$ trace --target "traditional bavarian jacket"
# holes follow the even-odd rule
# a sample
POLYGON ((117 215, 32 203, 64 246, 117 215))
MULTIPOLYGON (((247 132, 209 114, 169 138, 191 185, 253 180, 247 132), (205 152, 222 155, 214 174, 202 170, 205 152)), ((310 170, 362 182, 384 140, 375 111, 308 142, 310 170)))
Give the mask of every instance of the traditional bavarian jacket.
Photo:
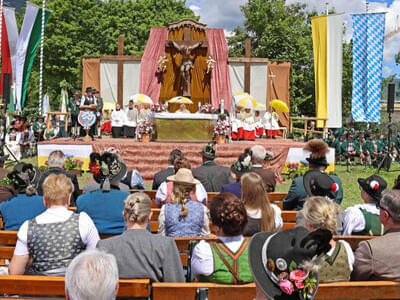
POLYGON ((40 130, 42 134, 45 130, 46 128, 46 123, 44 122, 40 122, 36 121, 33 126, 33 130, 35 134, 38 134, 39 133, 39 129, 40 130))
POLYGON ((111 126, 114 127, 123 127, 126 122, 126 115, 124 111, 122 110, 116 111, 118 110, 114 110, 111 115, 111 126))
POLYGON ((130 127, 135 127, 137 126, 138 116, 138 111, 135 107, 131 108, 128 107, 125 111, 126 115, 126 120, 124 125, 130 127))

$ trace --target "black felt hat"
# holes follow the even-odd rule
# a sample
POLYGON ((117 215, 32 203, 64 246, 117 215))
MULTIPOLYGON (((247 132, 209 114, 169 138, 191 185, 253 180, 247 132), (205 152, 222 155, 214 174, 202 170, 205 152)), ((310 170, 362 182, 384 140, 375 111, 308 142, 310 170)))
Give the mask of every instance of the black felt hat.
POLYGON ((306 192, 308 196, 325 196, 331 199, 335 199, 339 190, 339 186, 330 176, 323 172, 316 170, 311 170, 306 172, 303 177, 303 181, 306 192))
POLYGON ((31 164, 21 162, 14 166, 13 171, 6 176, 12 180, 12 184, 16 190, 20 193, 35 194, 37 185, 40 179, 40 173, 39 169, 31 164))
POLYGON ((207 144, 199 154, 200 154, 206 158, 212 160, 213 160, 217 157, 216 154, 216 145, 214 143, 210 143, 208 144, 207 144))
POLYGON ((251 157, 251 152, 246 152, 247 150, 246 148, 245 152, 240 155, 237 161, 234 162, 231 166, 231 171, 237 175, 240 176, 248 172, 251 172, 252 170, 251 157))
POLYGON ((94 89, 91 87, 87 87, 86 90, 86 92, 94 92, 94 89))
POLYGON ((387 185, 387 183, 384 179, 377 175, 372 175, 365 179, 359 178, 358 177, 358 182, 361 187, 368 195, 372 197, 375 201, 380 202, 382 194, 382 192, 386 189, 387 185))
POLYGON ((269 299, 313 299, 317 291, 318 285, 318 279, 317 268, 318 264, 322 262, 324 254, 328 252, 331 248, 329 243, 332 237, 331 231, 321 229, 311 232, 303 227, 296 228, 287 230, 276 233, 266 232, 261 232, 254 235, 250 242, 249 249, 249 261, 251 270, 256 284, 269 299))

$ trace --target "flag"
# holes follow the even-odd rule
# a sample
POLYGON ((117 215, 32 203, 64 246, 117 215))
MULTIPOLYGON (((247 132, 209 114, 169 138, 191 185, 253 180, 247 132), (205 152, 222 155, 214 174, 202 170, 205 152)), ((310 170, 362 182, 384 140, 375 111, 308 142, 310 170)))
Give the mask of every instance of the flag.
MULTIPOLYGON (((66 89, 64 88, 62 88, 61 91, 61 107, 60 111, 64 113, 66 113, 68 109, 68 93, 66 89)), ((63 115, 61 119, 63 120, 65 119, 63 115)))
MULTIPOLYGON (((27 2, 25 14, 20 34, 17 45, 16 75, 15 85, 16 83, 16 110, 22 110, 25 103, 27 87, 36 52, 40 42, 42 30, 42 8, 27 2)), ((46 25, 50 14, 49 10, 45 10, 45 25, 46 25)))
MULTIPOLYGON (((324 16, 315 17, 311 19, 312 27, 313 49, 314 57, 315 90, 316 98, 316 117, 321 118, 327 118, 327 127, 332 128, 342 128, 342 61, 343 15, 326 15, 324 16)), ((323 121, 317 121, 317 127, 323 127, 323 121)))
POLYGON ((7 106, 7 112, 11 113, 11 114, 15 112, 15 106, 14 102, 15 96, 15 86, 13 83, 10 88, 10 97, 9 102, 7 106))
POLYGON ((46 93, 43 98, 42 107, 42 111, 41 115, 44 116, 45 116, 47 112, 50 112, 50 108, 49 99, 48 93, 46 93))
POLYGON ((18 31, 15 14, 15 9, 6 7, 3 7, 2 24, 1 52, 2 60, 1 58, 2 66, 0 81, 0 94, 3 94, 3 77, 5 73, 11 74, 11 82, 13 82, 15 77, 14 77, 16 58, 16 50, 18 38, 18 31))
POLYGON ((375 122, 380 123, 381 84, 382 80, 383 51, 384 43, 385 21, 385 13, 370 13, 368 14, 356 14, 352 15, 353 25, 353 78, 352 101, 352 115, 355 122, 375 122))

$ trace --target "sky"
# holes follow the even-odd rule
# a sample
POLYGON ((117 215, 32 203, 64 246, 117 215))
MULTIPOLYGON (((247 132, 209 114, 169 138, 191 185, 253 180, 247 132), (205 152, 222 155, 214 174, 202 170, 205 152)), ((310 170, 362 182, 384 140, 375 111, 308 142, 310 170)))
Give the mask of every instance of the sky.
MULTIPOLYGON (((239 6, 246 4, 247 0, 187 0, 186 5, 194 11, 200 17, 200 21, 205 23, 212 28, 223 28, 228 36, 233 28, 239 26, 243 26, 244 18, 239 6)), ((347 41, 351 39, 352 35, 352 30, 351 13, 358 13, 365 12, 366 4, 366 0, 286 0, 286 4, 290 4, 298 2, 306 4, 308 9, 315 9, 319 12, 325 12, 326 8, 325 2, 329 2, 329 8, 334 7, 337 13, 344 13, 344 25, 346 28, 346 33, 344 37, 347 41)), ((385 35, 393 31, 400 27, 400 0, 369 0, 369 12, 387 12, 386 17, 386 24, 385 35)), ((397 35, 385 41, 384 50, 384 57, 383 76, 386 77, 393 74, 398 74, 400 78, 400 65, 398 68, 394 61, 394 55, 400 51, 400 32, 397 35)))

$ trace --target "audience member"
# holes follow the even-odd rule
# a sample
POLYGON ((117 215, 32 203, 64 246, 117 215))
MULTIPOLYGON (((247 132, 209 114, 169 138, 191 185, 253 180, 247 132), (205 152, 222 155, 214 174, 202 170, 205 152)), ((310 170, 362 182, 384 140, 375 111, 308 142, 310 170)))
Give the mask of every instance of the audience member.
POLYGON ((262 178, 264 182, 267 192, 273 192, 275 191, 276 179, 275 173, 273 171, 266 169, 263 168, 264 162, 267 155, 270 155, 264 147, 260 145, 256 145, 251 148, 251 155, 252 171, 260 175, 262 178))
POLYGON ((7 147, 6 149, 5 147, 6 153, 10 155, 10 159, 14 161, 22 159, 21 158, 21 150, 20 143, 21 135, 18 134, 16 127, 12 126, 11 128, 10 126, 10 132, 6 134, 5 139, 5 143, 7 147))
POLYGON ((118 155, 106 152, 101 155, 95 152, 90 154, 90 169, 96 182, 100 186, 96 190, 84 193, 77 200, 77 212, 86 212, 93 220, 100 234, 122 234, 125 224, 121 212, 123 209, 123 201, 130 193, 119 190, 119 181, 126 172, 126 167, 124 163, 118 160, 118 155))
POLYGON ((114 256, 94 249, 83 252, 75 257, 68 266, 65 277, 65 292, 67 300, 89 300, 93 299, 100 300, 114 300, 118 291, 118 268, 116 260, 114 256))
MULTIPOLYGON (((326 143, 322 141, 313 139, 315 140, 311 140, 305 145, 304 150, 311 151, 310 156, 306 159, 309 163, 309 170, 318 170, 324 172, 329 165, 326 158, 326 155, 329 149, 326 143)), ((304 188, 303 178, 302 176, 296 178, 293 180, 287 195, 283 200, 283 210, 299 210, 302 208, 307 196, 306 192, 304 188)), ((328 175, 339 185, 339 190, 335 198, 335 202, 340 205, 342 201, 343 195, 343 191, 341 181, 337 176, 333 175, 328 175)))
POLYGON ((13 257, 9 266, 9 273, 12 275, 21 275, 25 273, 60 276, 64 275, 67 266, 74 257, 86 249, 94 249, 99 239, 99 235, 93 222, 87 214, 83 213, 77 214, 68 210, 73 190, 73 185, 70 179, 63 174, 52 174, 45 179, 43 186, 43 199, 47 209, 46 211, 35 218, 24 222, 18 232, 18 238, 13 257))
POLYGON ((80 193, 79 190, 79 186, 78 181, 76 175, 64 170, 65 158, 64 153, 60 150, 55 150, 50 153, 48 157, 48 164, 49 170, 42 173, 39 181, 38 188, 38 194, 43 196, 43 191, 42 186, 44 181, 49 175, 54 174, 63 174, 67 176, 72 182, 74 187, 72 195, 71 200, 72 205, 74 205, 76 200, 80 193))
MULTIPOLYGON (((336 240, 331 239, 330 244, 332 248, 326 253, 326 257, 320 268, 318 276, 320 281, 323 282, 350 281, 350 275, 353 269, 354 259, 354 255, 350 245, 346 241, 342 240, 334 241, 336 240)), ((341 208, 335 203, 323 197, 317 197, 308 198, 304 205, 303 211, 305 222, 305 227, 310 231, 321 229, 329 230, 333 235, 336 230, 337 226, 337 216, 341 208)))
POLYGON ((246 236, 251 236, 260 231, 270 232, 279 231, 283 224, 281 216, 281 211, 279 207, 273 204, 270 204, 266 191, 265 185, 261 176, 254 172, 250 172, 243 175, 241 178, 242 198, 241 199, 245 206, 248 218, 248 222, 243 234, 246 236))
POLYGON ((214 232, 218 237, 218 241, 209 243, 204 240, 200 241, 194 248, 191 261, 192 272, 200 281, 230 284, 240 284, 253 282, 253 278, 250 270, 248 250, 248 239, 243 238, 243 231, 247 223, 247 217, 246 210, 243 203, 234 194, 228 193, 223 193, 216 196, 210 204, 210 213, 214 232))
POLYGON ((15 192, 16 190, 18 194, 1 203, 0 206, 0 213, 3 219, 3 225, 5 230, 19 230, 20 226, 27 220, 29 220, 37 216, 46 210, 46 207, 44 206, 42 197, 36 195, 36 190, 40 175, 38 168, 34 167, 30 164, 22 163, 18 163, 14 168, 12 172, 6 176, 11 183, 15 192))
POLYGON ((111 116, 112 136, 114 138, 118 138, 122 137, 123 131, 123 127, 126 121, 126 116, 125 112, 121 109, 120 104, 116 104, 116 110, 112 112, 111 116))
POLYGON ((359 178, 358 181, 361 192, 361 197, 365 204, 359 204, 349 207, 344 211, 343 218, 343 229, 344 227, 343 235, 382 235, 384 232, 384 228, 380 220, 380 211, 376 204, 381 200, 382 193, 386 188, 387 184, 384 179, 376 175, 373 175, 365 179, 359 178))
POLYGON ((200 153, 202 157, 202 165, 192 170, 194 177, 200 181, 208 193, 209 192, 221 192, 222 186, 231 182, 232 182, 232 178, 230 176, 229 168, 217 165, 214 161, 215 158, 217 158, 216 153, 216 145, 211 143, 206 145, 200 153))
POLYGON ((166 204, 161 207, 159 218, 159 234, 175 237, 184 236, 206 236, 210 234, 208 212, 209 214, 208 208, 202 204, 196 201, 190 200, 190 194, 195 192, 196 187, 200 182, 193 177, 192 173, 189 169, 181 168, 176 174, 167 178, 167 180, 173 182, 173 186, 171 196, 171 202, 166 204))
POLYGON ((277 299, 313 299, 317 292, 319 282, 318 277, 318 266, 322 262, 320 258, 331 249, 330 242, 332 235, 330 231, 326 230, 318 230, 310 233, 304 227, 300 227, 275 233, 271 232, 261 232, 256 234, 251 240, 249 248, 249 262, 254 279, 256 283, 256 300, 277 299))
POLYGON ((396 190, 387 190, 383 192, 382 197, 379 203, 380 209, 380 219, 385 228, 384 236, 360 242, 355 253, 355 258, 354 269, 352 275, 352 280, 356 280, 360 281, 367 280, 387 280, 400 281, 400 254, 399 250, 400 236, 400 191, 396 190))
POLYGON ((245 148, 245 152, 240 155, 237 161, 232 164, 231 169, 231 174, 236 180, 236 182, 228 184, 223 185, 221 191, 221 193, 232 193, 237 197, 240 199, 242 195, 241 196, 242 192, 240 183, 240 179, 242 175, 248 172, 252 172, 251 157, 250 150, 245 148))
POLYGON ((172 238, 152 234, 146 230, 152 214, 151 209, 151 199, 145 193, 135 193, 128 196, 124 202, 123 216, 126 223, 127 230, 121 235, 99 241, 97 247, 116 256, 120 278, 149 278, 153 282, 184 282, 184 278, 182 265, 176 245, 172 238))
POLYGON ((134 101, 130 99, 128 106, 129 107, 125 110, 126 118, 123 129, 123 135, 128 138, 133 138, 135 135, 135 133, 137 125, 138 111, 136 107, 134 107, 134 101))
POLYGON ((161 171, 156 173, 153 180, 152 190, 157 190, 162 183, 166 181, 166 178, 169 176, 174 175, 174 161, 178 158, 183 158, 184 156, 182 152, 178 149, 175 149, 170 152, 169 157, 169 164, 167 168, 161 171))
POLYGON ((7 159, 8 159, 9 155, 2 155, 4 156, 0 156, 0 182, 3 181, 7 181, 0 184, 0 203, 16 195, 17 193, 13 186, 9 181, 7 176, 10 172, 10 171, 4 168, 4 164, 7 159))
POLYGON ((56 137, 59 138, 67 137, 67 134, 65 130, 65 121, 60 119, 60 115, 55 115, 54 119, 52 120, 52 124, 53 128, 57 129, 57 132, 56 137))
MULTIPOLYGON (((157 206, 161 207, 165 203, 171 202, 171 195, 173 188, 174 183, 165 181, 159 187, 156 194, 155 199, 157 206)), ((191 200, 200 202, 206 205, 207 203, 207 193, 201 183, 197 183, 195 189, 196 190, 192 190, 189 195, 191 200)), ((184 168, 191 170, 190 162, 185 158, 177 158, 174 163, 174 167, 175 175, 179 169, 184 168)))

